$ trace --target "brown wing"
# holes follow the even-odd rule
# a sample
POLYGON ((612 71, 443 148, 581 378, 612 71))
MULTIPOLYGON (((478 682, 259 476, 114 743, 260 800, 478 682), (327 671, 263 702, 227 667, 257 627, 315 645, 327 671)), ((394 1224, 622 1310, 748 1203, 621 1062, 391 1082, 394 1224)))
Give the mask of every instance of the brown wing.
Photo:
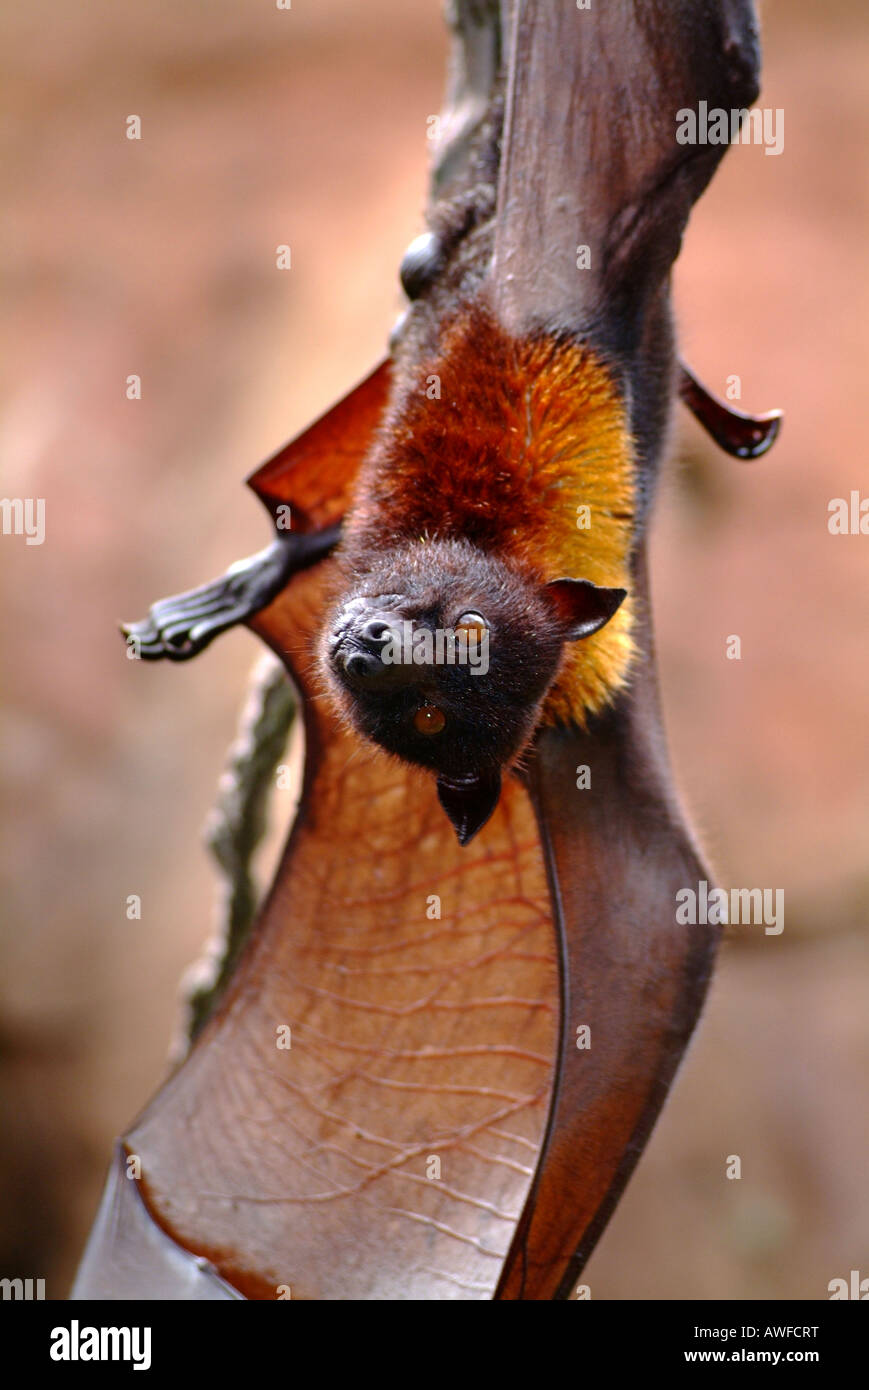
POLYGON ((434 780, 387 759, 341 729, 313 687, 310 648, 332 562, 327 560, 295 580, 252 626, 287 658, 305 695, 307 764, 300 814, 252 943, 236 972, 230 993, 179 1073, 165 1086, 124 1142, 143 1162, 143 1197, 159 1225, 184 1247, 207 1257, 225 1279, 250 1297, 275 1298, 278 1285, 291 1285, 294 1299, 492 1298, 529 1190, 550 1105, 558 1021, 558 988, 553 925, 544 861, 529 796, 517 782, 510 785, 494 818, 468 850, 462 850, 436 799, 434 780), (291 1029, 291 1048, 277 1046, 283 1025, 291 1029))
MULTIPOLYGON (((630 398, 640 496, 639 537, 653 484, 675 374, 667 302, 668 278, 691 207, 713 173, 725 147, 678 143, 679 110, 748 105, 757 95, 757 35, 753 6, 738 0, 609 0, 586 9, 539 0, 520 0, 514 5, 503 156, 499 182, 492 293, 502 320, 517 334, 542 327, 583 335, 606 353, 630 398)), ((706 878, 673 795, 658 712, 646 589, 644 544, 638 541, 632 594, 643 621, 630 692, 587 735, 572 727, 541 733, 528 773, 547 864, 558 941, 562 992, 553 1107, 532 1191, 499 1285, 498 1298, 567 1298, 646 1141, 701 1007, 716 945, 715 930, 676 924, 676 892, 706 878), (577 768, 590 768, 591 786, 578 789, 577 768), (589 1028, 588 1047, 577 1047, 577 1028, 589 1028)))
MULTIPOLYGON (((550 877, 560 948, 562 987, 555 1100, 532 1194, 506 1265, 498 1297, 510 1299, 568 1298, 647 1141, 702 1005, 718 939, 717 928, 676 924, 676 892, 707 879, 672 793, 659 714, 649 627, 637 635, 643 652, 629 695, 587 734, 575 729, 549 729, 541 735, 528 773, 550 877), (579 789, 579 769, 589 768, 590 786, 579 789)), ((635 576, 635 593, 646 597, 645 574, 641 563, 635 576)))
POLYGON ((391 381, 390 362, 386 358, 353 390, 300 435, 288 443, 248 478, 247 483, 271 512, 283 503, 292 507, 292 529, 302 531, 323 529, 340 520, 347 508, 358 469, 371 443, 387 402, 391 381))
POLYGON ((588 9, 549 0, 518 0, 514 3, 503 154, 500 171, 493 279, 495 296, 505 322, 518 335, 543 324, 594 333, 623 351, 634 345, 647 307, 646 296, 667 277, 692 205, 710 179, 727 146, 679 144, 677 113, 707 100, 710 107, 746 107, 757 97, 758 45, 754 6, 747 0, 594 0, 588 9), (589 248, 589 265, 577 264, 580 246, 589 248))
POLYGON ((364 747, 337 724, 311 684, 311 643, 332 563, 327 561, 295 581, 253 625, 263 638, 285 655, 305 695, 308 760, 300 815, 256 932, 218 1016, 124 1142, 143 1162, 143 1198, 160 1227, 249 1297, 270 1298, 285 1284, 297 1298, 566 1298, 644 1147, 702 1003, 716 944, 715 930, 675 924, 676 891, 706 877, 669 790, 648 633, 638 633, 645 653, 631 695, 590 733, 550 729, 540 736, 525 787, 511 780, 496 814, 467 851, 459 848, 427 778, 364 747), (577 768, 591 768, 591 788, 577 789, 577 768), (579 1026, 590 1029, 589 1047, 576 1048, 579 1026), (277 1046, 282 1027, 290 1028, 290 1047, 277 1046))

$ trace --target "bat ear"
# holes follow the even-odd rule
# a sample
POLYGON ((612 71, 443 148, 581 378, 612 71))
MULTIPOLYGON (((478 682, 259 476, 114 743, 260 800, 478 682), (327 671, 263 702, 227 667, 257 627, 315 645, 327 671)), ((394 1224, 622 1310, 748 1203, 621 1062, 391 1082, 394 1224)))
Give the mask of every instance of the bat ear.
POLYGON ((572 641, 589 636, 604 626, 613 616, 626 596, 626 589, 600 587, 588 580, 563 578, 549 582, 545 587, 567 629, 567 640, 572 641))
POLYGON ((451 780, 441 775, 437 781, 437 790, 440 803, 454 828, 461 845, 465 847, 490 818, 498 803, 501 787, 500 773, 496 773, 451 780))

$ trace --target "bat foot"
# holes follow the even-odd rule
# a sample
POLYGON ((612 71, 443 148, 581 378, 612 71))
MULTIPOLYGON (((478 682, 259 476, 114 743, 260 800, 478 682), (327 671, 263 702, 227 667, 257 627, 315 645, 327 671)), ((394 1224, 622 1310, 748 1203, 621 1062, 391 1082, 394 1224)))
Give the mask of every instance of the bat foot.
POLYGON ((264 550, 232 565, 223 576, 203 586, 157 601, 143 621, 120 624, 120 630, 142 660, 166 659, 177 662, 188 660, 200 653, 220 634, 247 620, 267 605, 286 584, 294 573, 323 557, 338 541, 339 527, 309 535, 288 534, 280 537, 264 550))
POLYGON ((752 461, 765 455, 777 440, 781 428, 784 413, 780 410, 774 410, 754 416, 737 410, 717 398, 702 385, 685 364, 680 363, 679 394, 697 420, 719 447, 732 456, 745 461, 752 461))

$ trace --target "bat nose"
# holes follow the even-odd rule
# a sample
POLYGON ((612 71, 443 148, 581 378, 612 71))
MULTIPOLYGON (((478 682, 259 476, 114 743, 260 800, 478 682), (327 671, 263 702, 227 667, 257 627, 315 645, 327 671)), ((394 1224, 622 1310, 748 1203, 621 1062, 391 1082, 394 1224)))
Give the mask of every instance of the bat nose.
POLYGON ((370 618, 362 625, 357 634, 361 642, 368 648, 378 652, 393 634, 393 630, 389 622, 383 616, 377 615, 370 618))
POLYGON ((349 640, 340 658, 346 675, 354 682, 368 684, 381 683, 391 675, 390 667, 384 659, 386 644, 396 635, 397 629, 387 613, 370 613, 353 626, 349 640))
POLYGON ((401 645, 402 628, 400 616, 385 610, 373 613, 369 610, 355 623, 342 641, 336 654, 344 675, 351 684, 372 690, 389 689, 406 683, 414 677, 415 669, 404 657, 401 645))
POLYGON ((383 664, 378 656, 370 652, 357 648, 345 654, 342 659, 345 673, 354 680, 362 682, 369 681, 381 674, 383 670, 383 664))

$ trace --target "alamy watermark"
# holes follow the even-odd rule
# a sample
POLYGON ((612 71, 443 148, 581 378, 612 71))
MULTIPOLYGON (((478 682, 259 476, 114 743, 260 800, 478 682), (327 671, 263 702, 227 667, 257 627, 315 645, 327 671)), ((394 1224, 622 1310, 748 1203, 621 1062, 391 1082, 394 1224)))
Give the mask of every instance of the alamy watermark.
POLYGON ((151 1367, 151 1327, 107 1326, 81 1326, 78 1319, 72 1319, 69 1326, 58 1325, 51 1330, 50 1358, 55 1361, 120 1361, 131 1362, 134 1371, 147 1370, 151 1367))
POLYGON ((45 1300, 45 1278, 0 1278, 0 1296, 4 1301, 9 1300, 31 1301, 33 1300, 45 1300))
POLYGON ((864 496, 856 489, 851 489, 848 498, 832 498, 828 504, 828 517, 827 528, 831 535, 869 535, 869 496, 864 496))
POLYGON ((26 536, 26 545, 41 545, 45 537, 45 498, 1 498, 0 503, 0 530, 3 536, 11 535, 26 536))
POLYGON ((676 893, 676 922, 681 925, 725 925, 729 924, 764 925, 765 934, 778 935, 784 930, 784 889, 710 888, 706 880, 701 880, 695 888, 681 888, 676 893))
POLYGON ((467 665, 473 675, 485 675, 489 668, 489 633, 485 627, 468 627, 432 629, 424 625, 415 626, 410 620, 403 620, 400 633, 394 625, 380 650, 381 659, 385 665, 467 665))
POLYGON ((735 108, 730 110, 709 106, 708 101, 700 101, 697 108, 682 108, 676 112, 676 140, 679 145, 696 145, 755 144, 764 146, 764 155, 780 155, 784 146, 784 111, 780 108, 735 108))

